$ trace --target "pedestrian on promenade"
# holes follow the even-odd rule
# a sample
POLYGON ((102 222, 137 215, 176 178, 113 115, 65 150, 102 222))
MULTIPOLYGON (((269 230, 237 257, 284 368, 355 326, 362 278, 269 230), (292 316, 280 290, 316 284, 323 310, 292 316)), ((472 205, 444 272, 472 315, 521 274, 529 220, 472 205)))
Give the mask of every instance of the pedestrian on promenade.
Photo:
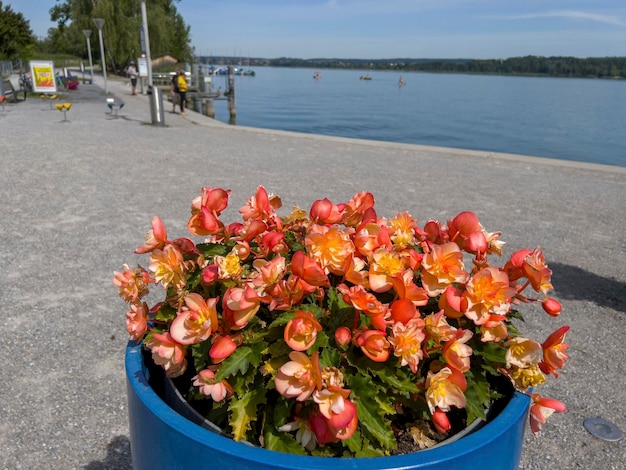
POLYGON ((172 95, 172 113, 175 113, 176 104, 178 99, 179 99, 178 90, 178 76, 180 72, 180 68, 179 70, 178 68, 172 77, 170 87, 170 92, 172 95))
POLYGON ((177 85, 179 100, 180 100, 179 104, 181 111, 181 115, 186 115, 185 109, 186 95, 188 87, 185 74, 181 69, 179 71, 177 78, 177 85))
POLYGON ((136 91, 137 79, 138 75, 137 70, 135 66, 135 62, 131 61, 127 70, 127 73, 130 79, 131 85, 131 93, 132 95, 136 95, 136 91))

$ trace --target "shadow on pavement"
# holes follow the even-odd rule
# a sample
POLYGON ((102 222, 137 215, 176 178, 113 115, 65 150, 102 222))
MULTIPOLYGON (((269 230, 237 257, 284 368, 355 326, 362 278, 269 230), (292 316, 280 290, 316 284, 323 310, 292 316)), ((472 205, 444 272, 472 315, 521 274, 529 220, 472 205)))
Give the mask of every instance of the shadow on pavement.
POLYGON ((574 300, 585 300, 593 302, 598 305, 611 308, 622 312, 626 312, 626 283, 616 280, 618 279, 602 277, 592 272, 586 271, 578 267, 553 262, 548 265, 553 271, 552 279, 553 283, 557 288, 555 292, 556 296, 563 299, 574 300))
POLYGON ((132 470, 132 463, 130 445, 129 439, 125 436, 115 436, 110 442, 107 447, 107 456, 101 461, 93 461, 82 468, 85 470, 132 470))

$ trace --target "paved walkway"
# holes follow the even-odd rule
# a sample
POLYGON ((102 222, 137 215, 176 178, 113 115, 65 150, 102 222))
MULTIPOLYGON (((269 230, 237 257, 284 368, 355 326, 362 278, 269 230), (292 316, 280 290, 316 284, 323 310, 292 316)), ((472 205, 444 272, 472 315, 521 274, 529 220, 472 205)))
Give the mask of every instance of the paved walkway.
POLYGON ((130 253, 142 242, 154 213, 162 217, 172 238, 184 235, 190 203, 202 186, 225 187, 234 190, 226 220, 235 220, 237 210, 260 184, 282 196, 285 207, 308 207, 314 200, 325 196, 336 202, 347 201, 356 191, 369 190, 376 196, 379 215, 393 216, 397 210, 407 210, 423 224, 429 218, 444 220, 463 210, 475 211, 488 231, 503 230, 507 251, 541 245, 554 272, 555 296, 564 303, 561 318, 550 319, 538 309, 527 314, 528 331, 541 339, 562 324, 570 324, 570 361, 560 377, 541 391, 567 403, 569 412, 551 418, 540 438, 527 436, 521 469, 622 469, 626 460, 626 442, 604 442, 588 434, 582 427, 583 418, 599 416, 612 420, 626 432, 623 331, 626 318, 626 204, 626 169, 498 154, 305 135, 224 125, 190 112, 186 117, 165 112, 166 127, 152 126, 147 96, 132 96, 124 81, 109 79, 109 92, 126 103, 116 119, 106 106, 102 78, 64 94, 63 100, 73 104, 66 118, 44 101, 31 98, 0 111, 0 282, 2 363, 0 386, 0 469, 129 469, 130 463, 123 359, 125 343, 124 306, 110 280, 124 262, 140 262, 130 253))

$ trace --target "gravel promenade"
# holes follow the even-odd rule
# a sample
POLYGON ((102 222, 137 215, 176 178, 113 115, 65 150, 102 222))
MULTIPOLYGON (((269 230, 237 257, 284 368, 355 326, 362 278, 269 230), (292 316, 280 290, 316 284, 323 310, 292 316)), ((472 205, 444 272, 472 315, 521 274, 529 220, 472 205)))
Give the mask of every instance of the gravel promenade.
POLYGON ((541 340, 562 324, 570 325, 568 363, 561 375, 539 391, 567 403, 568 413, 552 416, 538 439, 527 433, 520 469, 625 469, 626 439, 608 443, 589 434, 581 424, 586 417, 608 418, 626 433, 626 388, 624 381, 626 314, 626 168, 491 153, 347 139, 229 126, 190 112, 185 116, 171 114, 166 102, 165 127, 151 125, 147 96, 132 96, 124 81, 109 79, 109 91, 126 104, 116 119, 108 110, 101 76, 94 83, 66 93, 61 101, 73 103, 64 123, 63 114, 37 98, 0 108, 0 302, 3 307, 0 340, 3 347, 0 396, 0 469, 131 469, 124 369, 125 307, 112 284, 113 271, 140 261, 131 253, 143 240, 153 215, 161 216, 171 238, 184 236, 190 204, 202 186, 232 188, 231 204, 223 219, 230 221, 259 184, 281 196, 287 211, 294 203, 306 208, 319 197, 342 203, 364 189, 375 194, 379 216, 393 216, 398 210, 409 211, 422 225, 429 219, 445 220, 464 210, 475 211, 487 231, 502 231, 506 257, 514 250, 541 245, 553 272, 554 296, 563 303, 563 315, 552 320, 539 308, 525 309, 528 333, 541 340))

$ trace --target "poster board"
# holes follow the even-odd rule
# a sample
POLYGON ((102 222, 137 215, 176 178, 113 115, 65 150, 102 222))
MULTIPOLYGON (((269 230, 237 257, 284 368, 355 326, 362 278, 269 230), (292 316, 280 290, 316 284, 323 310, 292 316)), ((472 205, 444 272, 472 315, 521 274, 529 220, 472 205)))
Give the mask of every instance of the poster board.
POLYGON ((30 61, 30 68, 33 86, 35 92, 53 93, 57 93, 54 71, 54 65, 52 61, 30 61))
POLYGON ((142 77, 147 77, 148 75, 148 68, 147 59, 145 58, 138 58, 137 60, 139 71, 139 76, 142 77))

